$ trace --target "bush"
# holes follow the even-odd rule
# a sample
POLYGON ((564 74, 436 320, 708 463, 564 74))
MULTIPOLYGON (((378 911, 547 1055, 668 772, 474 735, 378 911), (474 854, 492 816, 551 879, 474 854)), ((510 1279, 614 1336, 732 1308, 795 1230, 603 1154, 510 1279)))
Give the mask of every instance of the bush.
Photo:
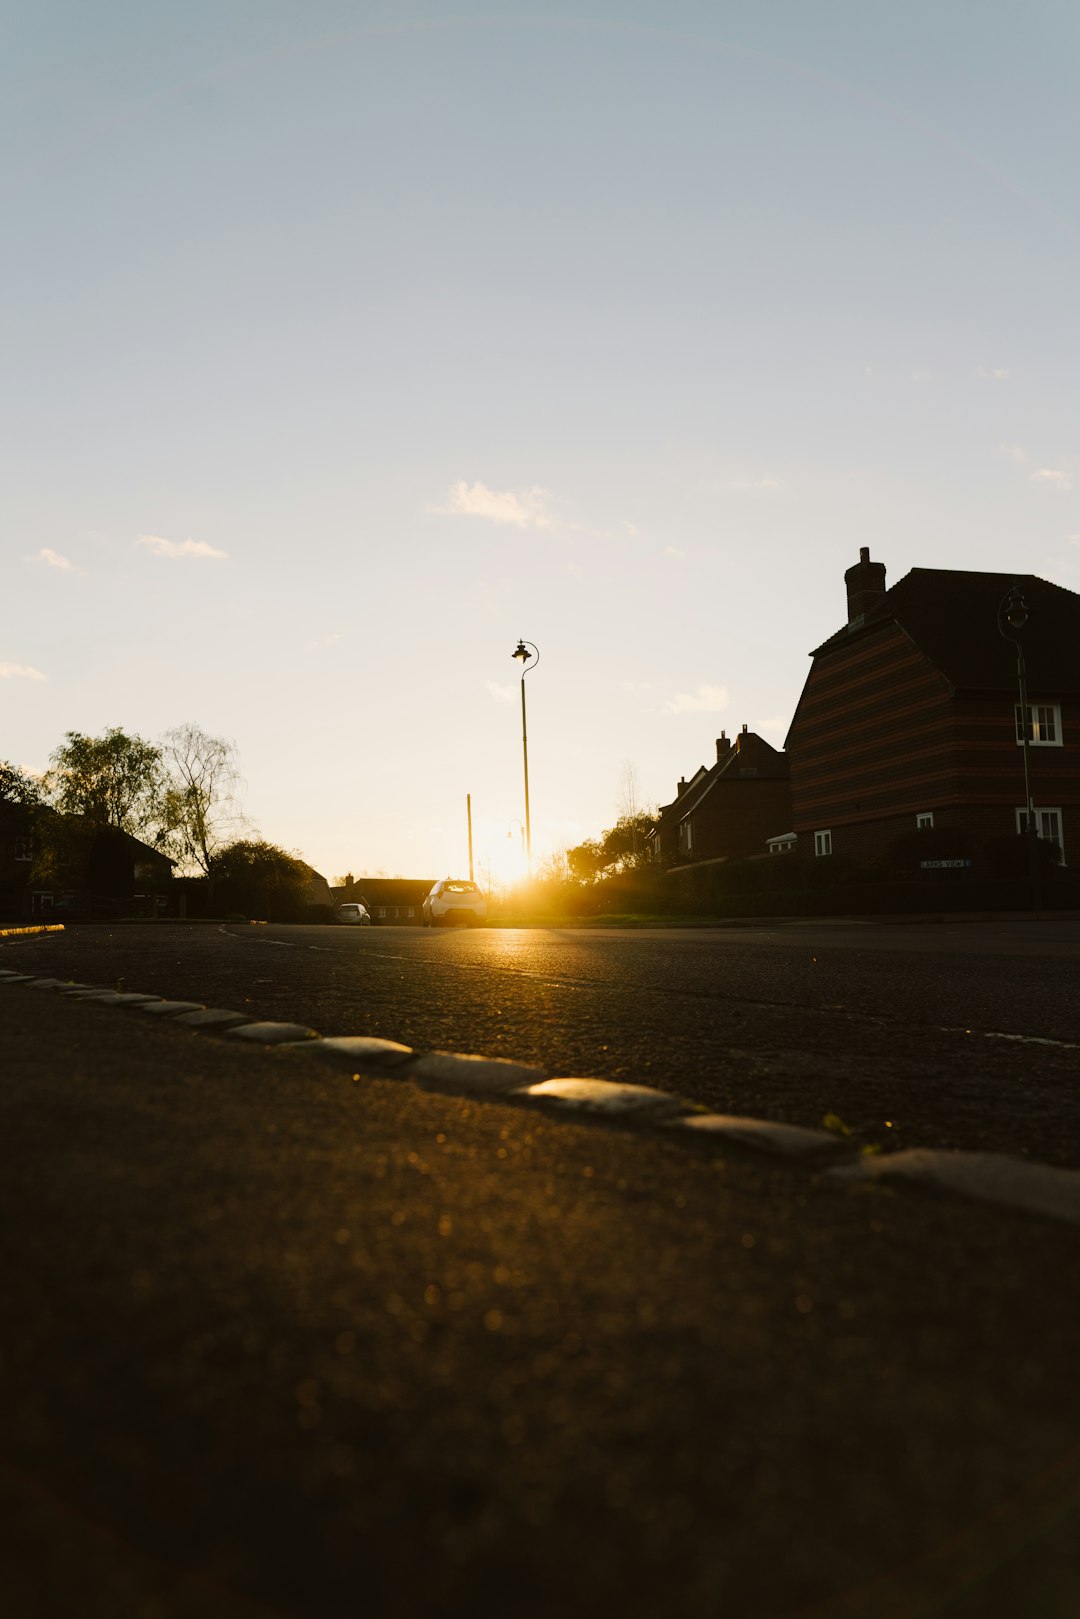
POLYGON ((226 847, 214 860, 212 879, 215 904, 228 913, 238 913, 248 919, 256 918, 274 922, 297 922, 305 920, 309 874, 298 858, 271 844, 260 841, 242 840, 226 847))

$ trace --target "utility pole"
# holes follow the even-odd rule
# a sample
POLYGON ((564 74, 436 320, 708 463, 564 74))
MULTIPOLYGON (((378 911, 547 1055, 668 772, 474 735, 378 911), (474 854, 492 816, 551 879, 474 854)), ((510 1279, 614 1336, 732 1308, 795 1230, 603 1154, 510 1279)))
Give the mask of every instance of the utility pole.
POLYGON ((469 861, 469 876, 470 882, 474 881, 473 836, 472 827, 471 794, 467 794, 466 802, 467 808, 468 841, 469 861))

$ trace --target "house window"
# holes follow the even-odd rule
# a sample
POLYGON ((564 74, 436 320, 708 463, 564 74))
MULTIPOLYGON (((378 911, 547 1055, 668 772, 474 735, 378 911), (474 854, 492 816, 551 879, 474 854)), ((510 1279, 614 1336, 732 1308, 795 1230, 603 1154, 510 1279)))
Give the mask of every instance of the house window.
POLYGON ((692 821, 688 819, 680 823, 679 830, 679 839, 680 851, 687 854, 692 853, 694 848, 693 827, 692 821))
MULTIPOLYGON (((1052 807, 1036 807, 1035 814, 1037 836, 1055 845, 1058 851, 1061 864, 1065 863, 1064 857, 1062 812, 1060 808, 1052 807)), ((1016 824, 1019 835, 1025 833, 1028 826, 1028 814, 1026 809, 1019 807, 1016 811, 1016 824)))
MULTIPOLYGON (((1060 706, 1056 704, 1033 704, 1026 707, 1028 745, 1039 746, 1062 746, 1060 706)), ((1017 744, 1022 744, 1024 739, 1024 728, 1020 703, 1014 706, 1017 744)))
POLYGON ((832 854, 832 848, 831 829, 814 831, 814 848, 815 856, 827 856, 832 854))
POLYGON ((31 838, 23 836, 15 838, 14 851, 14 860, 19 861, 31 861, 33 857, 31 838))
POLYGON ((934 817, 933 812, 921 812, 916 814, 916 829, 929 829, 933 827, 934 823, 934 817))

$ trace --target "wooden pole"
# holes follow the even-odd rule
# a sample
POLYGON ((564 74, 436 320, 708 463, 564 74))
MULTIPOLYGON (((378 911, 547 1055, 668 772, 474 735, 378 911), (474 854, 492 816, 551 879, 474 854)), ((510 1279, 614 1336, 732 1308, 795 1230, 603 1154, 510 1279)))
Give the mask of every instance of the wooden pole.
POLYGON ((471 794, 467 794, 468 852, 469 850, 469 878, 471 882, 475 880, 474 875, 473 838, 472 827, 471 794))

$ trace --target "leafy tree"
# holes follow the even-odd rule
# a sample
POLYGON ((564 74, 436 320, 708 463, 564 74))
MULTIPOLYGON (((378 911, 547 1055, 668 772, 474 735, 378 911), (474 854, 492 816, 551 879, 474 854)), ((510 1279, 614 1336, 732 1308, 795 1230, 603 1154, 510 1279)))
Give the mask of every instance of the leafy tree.
POLYGON ((89 827, 118 829, 147 842, 160 845, 166 838, 164 807, 165 782, 160 748, 115 726, 100 737, 90 737, 76 731, 66 733, 65 742, 52 753, 47 788, 54 807, 62 814, 82 816, 89 827))
POLYGON ((167 778, 164 797, 164 818, 169 841, 182 866, 210 877, 220 850, 244 825, 239 806, 240 775, 235 745, 226 739, 210 736, 195 723, 187 723, 166 732, 162 740, 162 759, 167 778))
POLYGON ((647 864, 649 859, 648 833, 656 826, 656 817, 643 811, 621 815, 614 827, 605 830, 600 839, 590 839, 566 851, 566 860, 570 878, 578 883, 591 883, 616 873, 637 869, 647 864))
POLYGON ((280 921, 298 920, 305 912, 311 871, 298 857, 264 840, 238 840, 217 851, 213 865, 217 898, 225 908, 245 915, 280 921))
POLYGON ((42 801, 41 787, 37 780, 19 767, 6 761, 0 760, 0 802, 33 807, 39 806, 42 801))
POLYGON ((648 836, 657 824, 657 818, 644 811, 635 811, 634 813, 621 815, 615 825, 604 832, 602 843, 604 871, 621 871, 637 869, 649 861, 649 849, 648 836))
POLYGON ((599 877, 603 869, 603 848, 597 840, 586 840, 581 844, 566 850, 566 862, 571 880, 583 883, 594 881, 599 877))

